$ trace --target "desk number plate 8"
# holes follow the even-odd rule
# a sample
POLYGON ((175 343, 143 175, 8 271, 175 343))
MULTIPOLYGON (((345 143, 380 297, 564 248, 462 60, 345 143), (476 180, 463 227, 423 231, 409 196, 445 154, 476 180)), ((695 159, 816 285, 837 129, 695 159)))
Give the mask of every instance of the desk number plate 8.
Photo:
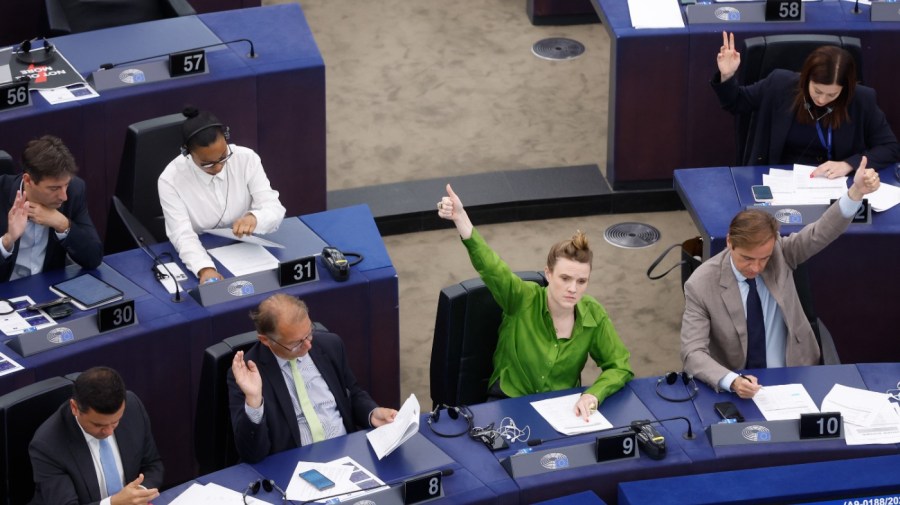
POLYGON ((428 475, 407 481, 405 483, 404 503, 407 505, 414 504, 442 496, 442 473, 439 471, 428 475))

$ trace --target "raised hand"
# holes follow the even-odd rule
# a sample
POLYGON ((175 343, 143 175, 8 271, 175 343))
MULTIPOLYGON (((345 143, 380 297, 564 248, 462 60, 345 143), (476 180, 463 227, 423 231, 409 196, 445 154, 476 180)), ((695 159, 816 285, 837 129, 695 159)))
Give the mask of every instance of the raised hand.
POLYGON ((460 199, 453 190, 449 183, 446 187, 447 196, 442 197, 441 201, 437 203, 439 217, 446 220, 450 220, 454 222, 460 235, 464 239, 468 239, 471 235, 473 226, 466 213, 460 199))
POLYGON ((232 370, 237 384, 246 397, 246 402, 251 408, 258 408, 262 403, 262 380, 258 369, 256 365, 252 360, 245 362, 243 351, 238 351, 233 358, 232 370))
POLYGON ((17 191, 15 199, 11 208, 8 214, 8 221, 7 232, 3 237, 3 247, 8 251, 12 251, 13 246, 17 240, 21 237, 25 230, 30 209, 30 203, 27 201, 23 191, 17 191))
POLYGON ((722 83, 731 78, 736 72, 740 65, 740 54, 735 47, 734 34, 722 31, 723 43, 717 56, 717 63, 721 78, 722 83))
POLYGON ((864 195, 875 192, 880 186, 880 179, 878 174, 874 169, 866 168, 867 162, 867 157, 863 156, 860 163, 853 180, 853 184, 848 192, 851 199, 857 201, 861 200, 864 195))

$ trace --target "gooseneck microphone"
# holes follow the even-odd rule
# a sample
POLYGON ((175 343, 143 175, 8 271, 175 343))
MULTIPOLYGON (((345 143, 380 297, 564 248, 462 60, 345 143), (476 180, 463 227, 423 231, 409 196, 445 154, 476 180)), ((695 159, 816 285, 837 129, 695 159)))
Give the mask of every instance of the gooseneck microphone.
MULTIPOLYGON (((181 293, 182 289, 180 283, 167 266, 165 262, 146 245, 143 237, 135 237, 135 240, 139 243, 140 249, 146 253, 153 261, 154 267, 157 265, 161 266, 165 270, 167 274, 174 282, 176 291, 172 301, 176 303, 181 303, 183 300, 181 293)), ((150 269, 156 274, 155 268, 150 269)))
MULTIPOLYGON (((251 48, 248 57, 252 59, 257 57, 252 40, 244 38, 228 41, 191 48, 186 50, 206 49, 207 48, 222 46, 237 42, 247 42, 251 48)), ((111 63, 105 63, 100 65, 100 70, 108 70, 120 66, 167 56, 172 53, 165 53, 157 55, 140 58, 123 62, 111 63)))
MULTIPOLYGON (((648 421, 638 422, 634 422, 624 426, 618 426, 590 433, 601 433, 609 431, 625 429, 632 429, 633 426, 641 426, 649 424, 654 424, 681 419, 685 421, 688 425, 687 431, 682 437, 688 440, 693 440, 695 438, 690 421, 685 416, 676 416, 670 418, 648 421)), ((534 447, 549 442, 570 438, 572 436, 563 436, 544 439, 536 438, 531 439, 526 443, 530 447, 534 447)))
MULTIPOLYGON (((383 485, 373 489, 373 492, 382 492, 380 491, 374 491, 374 489, 378 489, 384 487, 390 488, 392 486, 414 479, 435 473, 440 472, 442 478, 453 475, 454 471, 453 469, 440 469, 405 478, 396 479, 388 482, 383 485)), ((357 490, 343 492, 317 498, 301 502, 300 505, 304 505, 318 503, 351 494, 366 490, 355 489, 357 490)))

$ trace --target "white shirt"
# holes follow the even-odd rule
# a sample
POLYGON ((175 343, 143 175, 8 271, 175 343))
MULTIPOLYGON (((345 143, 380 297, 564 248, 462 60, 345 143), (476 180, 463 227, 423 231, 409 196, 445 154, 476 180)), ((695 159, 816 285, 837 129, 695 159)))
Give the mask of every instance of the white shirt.
POLYGON ((164 215, 167 235, 188 269, 196 274, 203 268, 215 266, 199 239, 198 234, 207 229, 229 226, 250 211, 256 218, 258 223, 253 233, 266 234, 277 230, 285 214, 285 209, 279 201, 279 193, 272 189, 258 156, 253 150, 232 144, 233 156, 227 161, 223 170, 214 176, 206 173, 195 164, 191 156, 179 156, 170 162, 158 179, 158 188, 160 201, 164 215))
MULTIPOLYGON (((86 432, 76 420, 76 423, 81 430, 84 436, 89 448, 94 466, 95 473, 98 479, 101 499, 100 505, 110 505, 111 501, 108 494, 100 458, 99 440, 86 432)), ((112 449, 118 473, 123 486, 127 484, 124 479, 124 473, 120 455, 115 436, 114 434, 107 438, 112 449)))

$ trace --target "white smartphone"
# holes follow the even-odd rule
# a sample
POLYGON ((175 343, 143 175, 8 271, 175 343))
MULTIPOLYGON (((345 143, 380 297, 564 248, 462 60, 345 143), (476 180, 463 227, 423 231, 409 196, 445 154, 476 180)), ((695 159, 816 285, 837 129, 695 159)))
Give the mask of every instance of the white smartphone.
POLYGON ((751 188, 755 202, 771 202, 774 198, 770 187, 765 185, 753 185, 751 188))

